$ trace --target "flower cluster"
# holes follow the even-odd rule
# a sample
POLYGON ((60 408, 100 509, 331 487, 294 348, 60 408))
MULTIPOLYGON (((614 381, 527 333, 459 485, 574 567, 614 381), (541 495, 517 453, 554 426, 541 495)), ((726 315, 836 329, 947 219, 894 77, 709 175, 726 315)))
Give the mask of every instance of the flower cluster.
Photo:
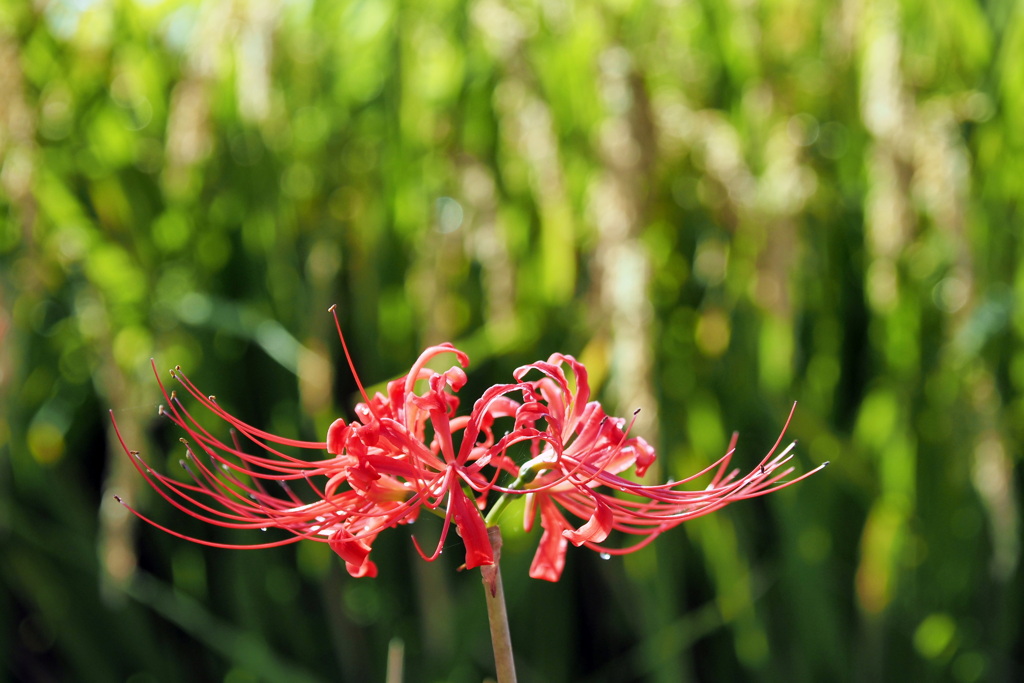
POLYGON ((825 466, 789 480, 793 445, 776 453, 783 437, 748 475, 728 468, 736 438, 722 459, 686 480, 657 485, 640 484, 628 475, 641 477, 656 457, 648 442, 630 434, 631 422, 607 415, 597 401, 591 401, 586 368, 571 356, 559 354, 516 370, 512 382, 487 388, 467 416, 457 414, 469 357, 448 343, 426 348, 407 375, 387 384, 387 392, 369 397, 356 375, 363 401, 356 406, 354 421, 335 420, 322 443, 277 437, 237 419, 199 391, 178 367, 170 372, 189 395, 232 427, 232 443, 226 443, 199 424, 176 395, 159 384, 167 402, 160 410, 185 433, 187 482, 159 473, 125 447, 141 476, 172 505, 204 522, 233 529, 277 529, 289 532, 286 538, 248 545, 225 544, 191 537, 161 526, 129 507, 140 518, 181 538, 218 547, 266 548, 308 539, 326 542, 342 558, 351 576, 375 576, 378 570, 369 557, 374 540, 382 530, 414 522, 424 510, 444 518, 437 546, 428 555, 413 538, 418 552, 427 560, 437 559, 453 524, 464 543, 466 568, 495 563, 487 531, 512 499, 525 495, 525 528, 530 530, 538 518, 543 532, 529 575, 556 582, 563 571, 568 543, 618 555, 643 547, 667 529, 738 500, 760 496, 793 484, 825 466), (626 548, 604 545, 613 531, 639 538, 626 548), (452 354, 457 363, 442 373, 427 368, 431 360, 452 354), (697 492, 684 487, 701 476, 710 476, 711 483, 697 492), (283 449, 317 452, 315 459, 298 458, 283 449), (299 495, 292 484, 301 483, 310 490, 299 495))

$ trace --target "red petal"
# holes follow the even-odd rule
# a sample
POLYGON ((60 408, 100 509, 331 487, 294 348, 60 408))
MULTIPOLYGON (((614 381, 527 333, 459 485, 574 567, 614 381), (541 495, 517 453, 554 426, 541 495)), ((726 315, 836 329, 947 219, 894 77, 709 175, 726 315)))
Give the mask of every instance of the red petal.
POLYGON ((577 547, 587 542, 599 543, 605 540, 610 532, 614 517, 613 513, 610 507, 602 501, 599 495, 590 493, 594 495, 595 509, 590 519, 577 530, 563 530, 563 535, 577 547))
POLYGON ((451 486, 450 491, 451 502, 453 513, 452 520, 455 524, 466 548, 466 568, 470 569, 482 565, 490 565, 494 563, 493 553, 484 520, 476 506, 468 497, 458 484, 457 479, 455 484, 451 486))
POLYGON ((370 544, 373 537, 355 539, 347 532, 343 530, 338 530, 330 537, 329 546, 346 562, 346 569, 354 578, 367 577, 373 578, 377 576, 377 566, 367 558, 371 549, 370 544))
POLYGON ((568 524, 547 495, 540 497, 541 517, 541 523, 544 530, 529 571, 529 577, 554 582, 558 581, 564 569, 566 552, 568 543, 562 532, 568 529, 568 524))
POLYGON ((345 442, 348 431, 348 425, 344 420, 339 418, 333 422, 328 431, 327 438, 327 448, 329 454, 336 455, 340 455, 344 450, 345 442))

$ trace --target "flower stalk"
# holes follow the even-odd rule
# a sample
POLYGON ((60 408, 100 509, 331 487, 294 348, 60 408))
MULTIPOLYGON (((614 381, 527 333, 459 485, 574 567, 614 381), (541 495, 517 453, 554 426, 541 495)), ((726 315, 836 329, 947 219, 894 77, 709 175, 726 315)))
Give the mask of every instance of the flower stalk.
POLYGON ((490 526, 487 531, 493 554, 493 564, 481 566, 482 583, 483 583, 494 658, 498 683, 515 683, 516 678, 510 632, 499 563, 502 541, 499 526, 490 526))

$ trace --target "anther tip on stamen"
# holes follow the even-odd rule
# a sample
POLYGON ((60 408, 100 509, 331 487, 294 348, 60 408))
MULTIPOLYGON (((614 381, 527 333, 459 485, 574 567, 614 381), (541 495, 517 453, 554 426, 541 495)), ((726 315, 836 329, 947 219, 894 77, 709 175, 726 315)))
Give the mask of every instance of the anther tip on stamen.
POLYGON ((116 495, 115 493, 114 498, 118 503, 123 504, 124 504, 124 502, 122 498, 118 495, 116 495))
POLYGON ((638 415, 641 411, 641 408, 638 408, 634 410, 633 415, 634 417, 638 415))
POLYGON ((333 304, 328 308, 328 312, 333 313, 335 312, 337 308, 337 304, 333 304))

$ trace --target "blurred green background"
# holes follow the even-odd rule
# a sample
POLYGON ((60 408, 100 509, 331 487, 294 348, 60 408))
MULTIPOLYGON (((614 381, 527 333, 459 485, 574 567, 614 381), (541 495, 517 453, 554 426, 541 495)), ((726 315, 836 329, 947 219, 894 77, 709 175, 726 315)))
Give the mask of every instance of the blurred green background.
POLYGON ((546 1, 0 0, 0 679, 19 681, 382 681, 391 639, 404 642, 407 681, 480 681, 492 668, 478 572, 456 572, 457 550, 428 565, 415 555, 407 528, 384 533, 374 547, 380 578, 353 580, 325 545, 309 543, 267 551, 212 550, 133 522, 112 497, 119 494, 159 521, 204 538, 244 543, 253 537, 203 527, 148 492, 111 436, 110 407, 130 444, 167 471, 177 470, 178 435, 155 415, 161 398, 149 367, 178 365, 240 418, 279 434, 320 440, 334 417, 350 416, 356 393, 326 308, 336 302, 361 376, 372 385, 404 373, 424 345, 450 339, 473 360, 463 408, 488 384, 510 380, 512 369, 560 350, 583 359, 608 410, 624 416, 642 407, 637 431, 660 448, 658 478, 684 477, 720 456, 733 429, 741 431, 738 465, 752 468, 776 437, 792 401, 800 401, 792 429, 802 470, 831 459, 832 467, 794 488, 684 525, 641 552, 608 561, 571 548, 563 581, 551 585, 525 576, 536 541, 508 521, 503 564, 520 675, 523 681, 1015 681, 1024 677, 1019 493, 1024 435, 1024 248, 1024 4, 1010 0, 774 0, 546 1))

